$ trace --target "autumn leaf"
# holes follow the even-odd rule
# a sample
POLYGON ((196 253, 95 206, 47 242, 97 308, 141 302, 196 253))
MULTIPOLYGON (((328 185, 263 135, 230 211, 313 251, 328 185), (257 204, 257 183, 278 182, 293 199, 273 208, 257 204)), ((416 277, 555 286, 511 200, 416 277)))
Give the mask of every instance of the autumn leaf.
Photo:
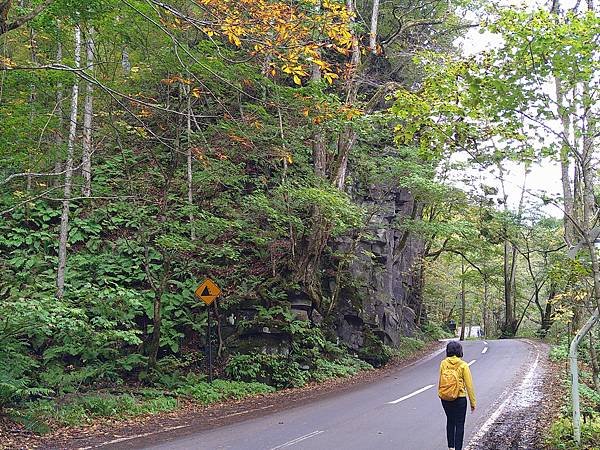
POLYGON ((12 68, 16 66, 15 64, 10 58, 6 57, 1 57, 0 55, 0 67, 4 68, 8 68, 8 69, 12 68))

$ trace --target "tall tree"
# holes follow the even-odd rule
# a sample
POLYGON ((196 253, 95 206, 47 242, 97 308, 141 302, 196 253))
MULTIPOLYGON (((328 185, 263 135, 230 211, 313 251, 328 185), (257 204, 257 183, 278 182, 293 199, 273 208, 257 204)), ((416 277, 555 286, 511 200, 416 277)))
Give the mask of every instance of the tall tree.
MULTIPOLYGON (((93 153, 92 140, 92 123, 94 114, 93 105, 93 85, 91 81, 87 81, 86 86, 86 94, 84 106, 83 121, 82 161, 82 172, 83 178, 82 195, 85 197, 91 197, 92 165, 92 157, 93 153)), ((86 68, 93 77, 94 69, 95 53, 94 36, 95 32, 93 27, 88 27, 85 45, 86 51, 86 68)))
MULTIPOLYGON (((60 299, 64 296, 65 286, 65 276, 67 260, 67 250, 69 230, 70 207, 73 177, 73 166, 77 132, 78 110, 79 84, 79 79, 75 78, 72 88, 71 95, 71 104, 68 141, 67 146, 67 154, 65 162, 65 167, 64 188, 63 193, 58 254, 58 262, 56 282, 57 288, 56 296, 60 299)), ((81 48, 81 29, 79 25, 75 25, 75 34, 74 61, 76 70, 80 68, 81 48)))

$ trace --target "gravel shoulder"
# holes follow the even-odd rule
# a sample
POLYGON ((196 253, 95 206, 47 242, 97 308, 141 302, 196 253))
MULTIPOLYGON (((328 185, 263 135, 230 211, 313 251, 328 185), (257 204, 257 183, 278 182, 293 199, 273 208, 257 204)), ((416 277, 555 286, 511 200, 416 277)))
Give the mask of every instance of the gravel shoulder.
POLYGON ((561 371, 565 370, 562 364, 551 362, 548 357, 550 347, 542 342, 527 340, 530 345, 530 355, 527 363, 522 367, 516 385, 498 400, 496 411, 481 427, 468 445, 467 450, 539 450, 544 448, 544 438, 552 423, 558 416, 562 400, 566 394, 560 378, 561 371))

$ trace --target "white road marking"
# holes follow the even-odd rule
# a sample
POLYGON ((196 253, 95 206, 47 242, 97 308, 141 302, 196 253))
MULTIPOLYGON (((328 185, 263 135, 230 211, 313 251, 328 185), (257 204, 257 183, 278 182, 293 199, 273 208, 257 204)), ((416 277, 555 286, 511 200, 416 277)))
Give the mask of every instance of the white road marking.
POLYGON ((275 406, 276 405, 269 405, 267 406, 243 411, 234 413, 224 416, 222 417, 225 418, 241 415, 250 413, 271 408, 275 406))
POLYGON ((488 342, 486 341, 483 342, 485 343, 483 344, 488 345, 488 342))
POLYGON ((126 441, 149 436, 164 432, 170 431, 183 428, 189 427, 191 425, 181 425, 179 426, 167 427, 157 431, 140 434, 132 436, 119 438, 104 442, 100 444, 92 446, 84 447, 79 448, 78 450, 85 450, 102 447, 108 445, 126 441))
POLYGON ((276 450, 292 446, 300 442, 305 440, 316 436, 324 432, 325 431, 315 431, 313 432, 308 434, 289 441, 285 443, 275 447, 269 450, 276 450))
POLYGON ((476 362, 477 360, 476 359, 471 361, 468 363, 468 366, 470 366, 476 362))
POLYGON ((427 386, 426 386, 412 393, 402 397, 393 401, 388 402, 388 404, 396 404, 407 399, 419 394, 435 386, 432 384, 427 386))
POLYGON ((484 347, 484 348, 481 353, 484 354, 488 351, 488 347, 484 347))

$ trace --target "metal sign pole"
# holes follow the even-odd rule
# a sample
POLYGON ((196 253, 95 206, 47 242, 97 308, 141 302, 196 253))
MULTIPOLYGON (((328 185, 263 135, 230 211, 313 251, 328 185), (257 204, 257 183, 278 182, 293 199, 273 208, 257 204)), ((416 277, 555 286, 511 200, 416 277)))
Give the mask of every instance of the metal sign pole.
POLYGON ((207 320, 208 324, 207 331, 208 358, 208 367, 209 383, 212 383, 212 347, 211 336, 212 338, 211 329, 211 322, 210 305, 208 305, 208 316, 207 320))
POLYGON ((197 287, 194 293, 196 297, 204 302, 207 306, 207 335, 206 339, 207 347, 207 365, 209 380, 211 383, 213 378, 212 371, 212 345, 211 340, 212 336, 211 329, 211 321, 210 306, 217 298, 221 294, 221 290, 211 279, 205 279, 204 282, 197 287))

